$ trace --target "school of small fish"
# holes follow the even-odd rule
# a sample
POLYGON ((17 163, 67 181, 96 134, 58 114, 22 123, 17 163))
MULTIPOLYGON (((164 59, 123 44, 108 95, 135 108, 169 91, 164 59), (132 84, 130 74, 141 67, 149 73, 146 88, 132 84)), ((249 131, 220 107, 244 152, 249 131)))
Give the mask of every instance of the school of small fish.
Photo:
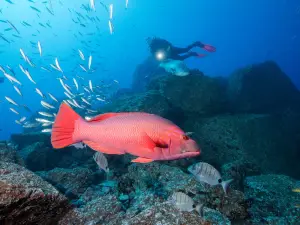
MULTIPOLYGON (((19 21, 19 24, 6 18, 3 13, 4 7, 0 11, 0 24, 4 27, 4 31, 0 33, 0 44, 10 45, 21 39, 24 29, 32 31, 33 41, 29 41, 28 46, 23 45, 18 48, 19 54, 22 61, 15 65, 0 65, 0 79, 2 74, 7 81, 11 84, 12 88, 18 96, 9 96, 4 94, 3 98, 9 103, 8 110, 17 116, 17 119, 12 116, 12 121, 26 129, 32 129, 47 133, 52 131, 52 125, 55 119, 59 104, 63 101, 67 104, 77 109, 87 117, 92 117, 98 112, 91 107, 97 104, 105 104, 109 102, 109 97, 119 88, 117 80, 108 81, 103 78, 102 82, 97 82, 91 77, 95 71, 102 72, 101 63, 95 55, 95 46, 92 46, 91 41, 86 41, 86 36, 94 36, 98 33, 102 34, 105 29, 101 29, 99 16, 103 16, 103 9, 107 16, 108 26, 108 30, 110 34, 114 34, 114 4, 107 4, 101 1, 89 0, 83 0, 79 10, 71 8, 62 1, 53 2, 50 0, 40 1, 40 2, 28 0, 28 7, 38 18, 35 23, 28 21, 19 21), (74 57, 78 58, 78 63, 76 67, 71 70, 66 64, 62 56, 58 56, 47 53, 47 48, 43 48, 44 41, 38 35, 42 33, 49 35, 58 36, 51 30, 56 25, 49 20, 43 21, 43 14, 48 18, 55 17, 56 7, 67 7, 70 14, 70 18, 76 26, 80 27, 77 32, 73 33, 74 38, 80 42, 83 47, 72 49, 74 57), (46 72, 62 86, 62 95, 53 94, 42 89, 44 85, 39 78, 41 72, 46 72), (40 109, 35 112, 24 101, 23 97, 32 94, 24 92, 24 86, 31 88, 32 92, 40 97, 40 109), (81 30, 91 26, 95 27, 95 32, 85 33, 81 30), (86 75, 78 75, 83 72, 86 75)), ((7 9, 18 4, 18 0, 3 0, 7 3, 7 9)), ((128 0, 124 0, 125 9, 128 9, 129 4, 128 0)))

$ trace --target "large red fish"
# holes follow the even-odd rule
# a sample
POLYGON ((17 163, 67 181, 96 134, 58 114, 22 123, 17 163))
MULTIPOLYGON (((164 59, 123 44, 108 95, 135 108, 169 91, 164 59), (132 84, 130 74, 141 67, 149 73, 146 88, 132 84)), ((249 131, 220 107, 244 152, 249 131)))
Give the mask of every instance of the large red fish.
POLYGON ((124 154, 128 153, 139 157, 133 160, 133 162, 147 163, 156 160, 172 160, 176 159, 196 156, 200 154, 200 150, 195 141, 191 139, 177 126, 170 121, 155 115, 151 114, 137 112, 123 113, 108 113, 99 115, 88 121, 83 119, 71 108, 67 104, 62 103, 52 129, 51 141, 53 148, 62 148, 78 142, 82 142, 97 151, 107 154, 124 154))

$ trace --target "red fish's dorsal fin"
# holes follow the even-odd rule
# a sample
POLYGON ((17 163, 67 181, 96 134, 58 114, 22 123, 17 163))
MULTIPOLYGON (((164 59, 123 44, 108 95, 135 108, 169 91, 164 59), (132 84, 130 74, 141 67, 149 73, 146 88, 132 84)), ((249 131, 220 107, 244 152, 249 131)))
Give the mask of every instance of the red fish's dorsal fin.
POLYGON ((114 117, 120 115, 125 114, 127 113, 103 113, 105 114, 101 114, 92 118, 89 120, 88 121, 88 122, 92 122, 99 121, 97 122, 101 121, 106 120, 106 119, 114 117))
POLYGON ((120 150, 115 148, 114 148, 103 146, 102 146, 98 143, 91 141, 83 141, 83 143, 87 145, 94 150, 107 154, 116 154, 120 155, 125 153, 120 150))
POLYGON ((153 115, 151 114, 140 112, 121 112, 115 113, 111 112, 113 113, 106 113, 98 115, 86 121, 89 122, 102 121, 110 118, 122 115, 128 115, 132 114, 141 115, 153 115))

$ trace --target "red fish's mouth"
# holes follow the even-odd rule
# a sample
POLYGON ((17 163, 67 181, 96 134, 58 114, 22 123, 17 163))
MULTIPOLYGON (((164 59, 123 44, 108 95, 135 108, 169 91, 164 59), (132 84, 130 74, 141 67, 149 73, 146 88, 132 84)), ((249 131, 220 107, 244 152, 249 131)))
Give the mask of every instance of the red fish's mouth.
POLYGON ((201 151, 200 153, 200 150, 191 152, 186 152, 179 154, 172 155, 168 157, 167 156, 167 160, 172 160, 186 158, 196 157, 196 156, 200 155, 201 151))

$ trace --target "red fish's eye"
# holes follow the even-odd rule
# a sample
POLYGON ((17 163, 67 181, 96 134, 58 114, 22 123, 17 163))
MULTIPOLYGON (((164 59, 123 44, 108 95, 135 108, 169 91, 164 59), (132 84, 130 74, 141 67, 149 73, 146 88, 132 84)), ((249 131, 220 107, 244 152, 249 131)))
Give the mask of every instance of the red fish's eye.
POLYGON ((189 140, 189 137, 187 135, 183 135, 183 140, 189 140))

